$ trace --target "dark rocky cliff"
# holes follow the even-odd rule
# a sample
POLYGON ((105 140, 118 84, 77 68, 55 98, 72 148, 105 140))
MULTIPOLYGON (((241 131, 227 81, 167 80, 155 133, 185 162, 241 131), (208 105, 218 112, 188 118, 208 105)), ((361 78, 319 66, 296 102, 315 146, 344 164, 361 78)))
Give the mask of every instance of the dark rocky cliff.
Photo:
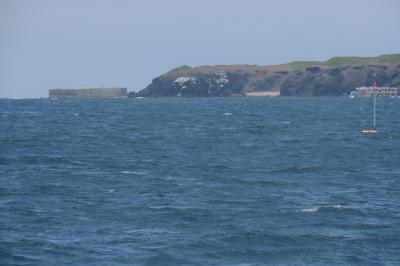
POLYGON ((391 86, 400 87, 400 55, 387 55, 373 58, 333 58, 324 62, 295 62, 284 65, 268 66, 246 65, 220 66, 206 66, 193 68, 185 66, 174 69, 154 79, 151 84, 137 93, 131 92, 128 97, 215 97, 244 96, 253 92, 280 91, 280 96, 337 96, 348 95, 354 88, 370 84, 374 76, 380 86, 391 86))
POLYGON ((355 65, 353 66, 336 67, 324 69, 317 67, 311 69, 307 68, 301 71, 293 71, 284 82, 281 88, 281 96, 338 96, 347 95, 357 87, 370 85, 373 79, 375 78, 380 86, 391 86, 400 87, 400 65, 355 65))

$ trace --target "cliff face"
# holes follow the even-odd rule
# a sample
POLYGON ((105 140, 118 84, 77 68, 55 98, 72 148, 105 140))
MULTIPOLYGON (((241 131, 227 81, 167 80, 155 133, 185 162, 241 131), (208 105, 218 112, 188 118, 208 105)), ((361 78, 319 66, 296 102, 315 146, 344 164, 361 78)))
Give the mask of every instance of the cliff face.
POLYGON ((336 96, 347 95, 357 87, 369 85, 374 77, 380 86, 389 86, 400 87, 400 54, 373 58, 333 58, 324 62, 295 62, 285 65, 267 66, 245 65, 223 66, 207 66, 192 68, 187 66, 183 66, 172 70, 159 77, 155 78, 150 85, 137 93, 130 93, 128 97, 215 97, 242 96, 254 92, 279 91, 281 96, 336 96))
POLYGON ((347 95, 357 87, 364 86, 369 86, 374 78, 376 79, 379 86, 400 87, 400 65, 356 65, 354 66, 336 67, 323 69, 319 67, 310 67, 300 71, 293 71, 284 82, 281 88, 281 95, 286 96, 338 96, 347 95))

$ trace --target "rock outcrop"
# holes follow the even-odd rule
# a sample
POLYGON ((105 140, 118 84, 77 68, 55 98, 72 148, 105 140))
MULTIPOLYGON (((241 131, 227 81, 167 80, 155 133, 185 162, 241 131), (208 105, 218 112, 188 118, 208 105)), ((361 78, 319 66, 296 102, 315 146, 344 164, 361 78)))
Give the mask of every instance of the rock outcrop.
POLYGON ((172 70, 156 78, 144 89, 136 93, 130 92, 128 97, 218 97, 241 96, 255 92, 280 92, 280 96, 340 96, 347 95, 357 87, 368 85, 373 79, 377 80, 379 86, 400 87, 400 54, 396 55, 387 55, 371 58, 343 57, 333 58, 324 62, 295 62, 283 65, 268 66, 248 65, 214 66, 205 66, 192 68, 188 66, 183 66, 172 70))

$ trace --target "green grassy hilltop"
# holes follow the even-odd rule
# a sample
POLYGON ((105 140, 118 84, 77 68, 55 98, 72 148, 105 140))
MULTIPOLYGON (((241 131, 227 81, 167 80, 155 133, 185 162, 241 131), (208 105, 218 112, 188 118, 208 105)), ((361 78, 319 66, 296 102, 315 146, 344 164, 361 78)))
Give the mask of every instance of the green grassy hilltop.
POLYGON ((296 61, 285 64, 278 65, 283 66, 297 68, 303 68, 313 66, 322 66, 337 67, 349 65, 355 65, 378 64, 400 64, 400 54, 389 54, 385 55, 381 55, 376 57, 363 57, 347 56, 333 57, 325 61, 296 61))

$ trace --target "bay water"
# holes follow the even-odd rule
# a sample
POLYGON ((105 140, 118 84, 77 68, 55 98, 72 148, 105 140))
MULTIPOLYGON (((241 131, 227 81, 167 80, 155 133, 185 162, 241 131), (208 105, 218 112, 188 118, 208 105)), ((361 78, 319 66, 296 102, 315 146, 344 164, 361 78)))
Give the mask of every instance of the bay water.
POLYGON ((400 99, 378 98, 377 105, 378 134, 364 135, 361 130, 372 126, 372 98, 279 98, 118 99, 112 100, 0 100, 0 265, 62 265, 67 264, 90 265, 400 265, 400 99))

